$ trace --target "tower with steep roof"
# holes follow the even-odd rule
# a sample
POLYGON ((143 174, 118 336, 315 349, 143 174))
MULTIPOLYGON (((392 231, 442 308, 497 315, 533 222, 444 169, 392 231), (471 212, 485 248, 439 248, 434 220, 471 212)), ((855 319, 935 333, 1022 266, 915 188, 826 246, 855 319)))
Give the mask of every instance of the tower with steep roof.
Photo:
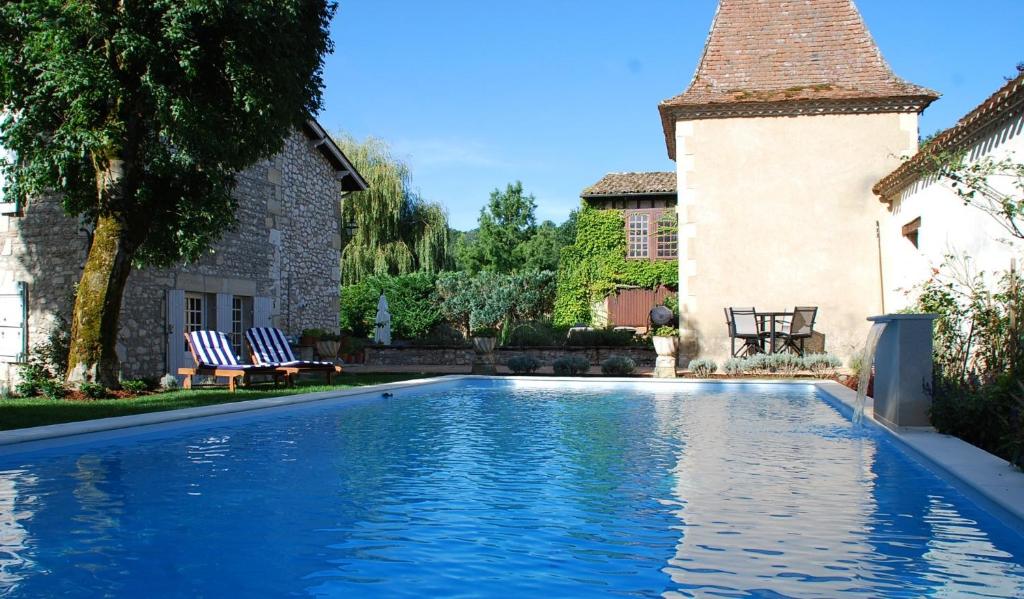
POLYGON ((938 94, 898 78, 886 63, 852 0, 720 0, 700 62, 687 90, 659 105, 669 156, 677 162, 680 221, 686 243, 680 243, 680 293, 689 335, 690 353, 724 357, 729 336, 721 315, 723 307, 753 305, 761 309, 780 310, 798 305, 819 305, 818 329, 825 334, 826 349, 849 356, 863 340, 864 317, 883 309, 875 223, 882 218, 870 186, 917 148, 917 116, 938 94))

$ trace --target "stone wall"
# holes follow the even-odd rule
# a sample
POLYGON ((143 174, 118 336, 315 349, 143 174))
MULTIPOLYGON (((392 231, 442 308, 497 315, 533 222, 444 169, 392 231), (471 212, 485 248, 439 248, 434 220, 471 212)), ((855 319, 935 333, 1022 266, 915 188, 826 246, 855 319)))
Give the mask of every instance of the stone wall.
MULTIPOLYGON (((366 364, 376 366, 429 366, 442 365, 453 366, 472 365, 474 351, 468 347, 424 346, 396 347, 377 347, 371 346, 366 348, 366 364)), ((613 355, 619 355, 631 358, 639 366, 653 367, 657 356, 653 349, 641 347, 590 347, 582 348, 540 347, 525 347, 523 348, 501 348, 496 352, 498 365, 506 365, 509 359, 517 356, 528 355, 535 357, 545 366, 551 366, 556 359, 569 355, 582 355, 588 358, 592 366, 597 366, 604 360, 613 355)))
MULTIPOLYGON (((293 335, 305 328, 336 329, 339 282, 340 214, 341 182, 336 178, 334 168, 300 131, 291 135, 281 153, 238 174, 235 195, 238 201, 237 222, 207 254, 191 265, 170 269, 143 269, 132 272, 124 293, 118 348, 125 377, 158 376, 166 372, 168 335, 182 332, 167 330, 166 291, 172 289, 211 294, 219 293, 272 299, 272 323, 293 335)), ((70 319, 75 284, 79 281, 89 242, 89 234, 77 218, 65 216, 58 198, 38 198, 26 205, 22 216, 0 217, 0 283, 27 281, 29 302, 28 346, 43 342, 57 315, 70 319)))

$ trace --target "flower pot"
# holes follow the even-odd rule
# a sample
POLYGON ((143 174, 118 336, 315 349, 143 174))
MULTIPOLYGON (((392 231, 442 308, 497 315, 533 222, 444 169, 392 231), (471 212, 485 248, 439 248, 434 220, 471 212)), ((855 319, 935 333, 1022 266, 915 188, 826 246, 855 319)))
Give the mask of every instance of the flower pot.
POLYGON ((299 341, 299 345, 306 347, 314 347, 318 341, 318 337, 307 335, 301 335, 299 341))
POLYGON ((495 351, 497 339, 494 337, 473 337, 474 358, 471 373, 476 374, 493 375, 497 373, 496 368, 496 360, 495 351))
POLYGON ((658 356, 675 356, 678 354, 679 340, 678 336, 654 336, 653 341, 655 350, 658 356))
POLYGON ((332 361, 336 359, 341 345, 340 341, 318 341, 316 344, 317 353, 321 359, 332 361))

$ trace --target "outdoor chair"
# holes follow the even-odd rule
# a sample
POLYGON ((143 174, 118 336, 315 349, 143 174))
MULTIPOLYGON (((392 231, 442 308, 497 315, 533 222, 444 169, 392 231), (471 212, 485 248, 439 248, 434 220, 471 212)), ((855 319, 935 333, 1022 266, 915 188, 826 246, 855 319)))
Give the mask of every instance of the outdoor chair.
POLYGON ((760 328, 757 314, 755 308, 727 308, 726 314, 731 342, 732 357, 738 357, 742 354, 755 354, 764 352, 762 340, 765 334, 760 328), (737 340, 742 341, 742 345, 737 349, 737 340))
POLYGON ((295 378, 301 373, 325 373, 328 385, 332 382, 333 375, 342 372, 342 368, 332 362, 298 360, 294 354, 286 337, 281 330, 271 327, 255 327, 247 330, 245 336, 248 342, 253 363, 268 367, 274 367, 286 374, 289 383, 293 383, 295 378))
POLYGON ((783 349, 789 349, 800 356, 804 356, 804 346, 805 340, 813 336, 813 329, 817 311, 817 307, 798 307, 794 309, 792 320, 786 330, 777 334, 784 341, 783 349))
POLYGON ((183 367, 178 369, 178 374, 184 376, 183 388, 191 389, 194 375, 222 377, 228 378, 228 388, 233 393, 236 388, 236 382, 240 379, 243 384, 248 384, 252 375, 271 375, 276 385, 282 377, 288 382, 287 373, 275 367, 242 364, 233 351, 226 335, 222 332, 202 330, 185 333, 186 344, 195 361, 195 367, 183 367))

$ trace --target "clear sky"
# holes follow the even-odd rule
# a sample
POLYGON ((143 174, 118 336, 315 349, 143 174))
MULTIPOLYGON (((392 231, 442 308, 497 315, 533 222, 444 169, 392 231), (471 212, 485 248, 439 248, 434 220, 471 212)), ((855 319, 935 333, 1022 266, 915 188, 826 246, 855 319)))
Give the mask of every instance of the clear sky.
MULTIPOLYGON (((332 28, 336 49, 326 68, 326 107, 319 120, 330 130, 383 138, 412 168, 413 184, 424 197, 446 205, 453 228, 471 229, 491 190, 518 179, 537 198, 539 218, 561 222, 579 202, 579 192, 610 171, 675 170, 667 156, 657 108, 659 101, 683 92, 694 73, 715 10, 716 0, 434 0, 342 0, 332 28)), ((871 32, 897 76, 938 91, 944 96, 925 111, 920 123, 923 135, 948 127, 1002 85, 1024 58, 1024 0, 856 0, 871 32)))

